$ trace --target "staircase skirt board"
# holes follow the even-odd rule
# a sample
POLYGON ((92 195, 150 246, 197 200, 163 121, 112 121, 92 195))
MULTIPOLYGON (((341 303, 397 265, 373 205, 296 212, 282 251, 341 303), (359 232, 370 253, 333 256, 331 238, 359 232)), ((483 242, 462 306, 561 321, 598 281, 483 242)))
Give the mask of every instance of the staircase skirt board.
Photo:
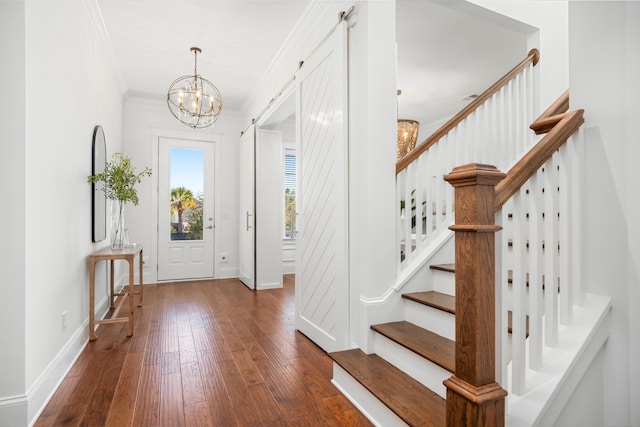
MULTIPOLYGON (((340 385, 348 382, 345 377, 351 376, 361 385, 384 404, 403 421, 410 426, 437 426, 441 427, 445 425, 445 402, 442 398, 375 354, 367 355, 358 349, 354 349, 329 354, 334 359, 334 382, 340 385)), ((389 414, 375 408, 376 415, 373 408, 364 412, 372 419, 379 415, 381 424, 385 426, 401 425, 390 420, 386 423, 382 421, 382 416, 388 419, 389 414)))

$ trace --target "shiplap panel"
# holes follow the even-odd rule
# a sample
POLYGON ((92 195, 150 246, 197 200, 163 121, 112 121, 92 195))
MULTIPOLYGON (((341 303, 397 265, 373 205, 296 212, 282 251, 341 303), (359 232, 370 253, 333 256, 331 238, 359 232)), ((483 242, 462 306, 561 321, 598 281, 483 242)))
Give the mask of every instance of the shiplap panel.
POLYGON ((345 29, 341 24, 324 44, 304 65, 298 84, 299 107, 297 116, 299 121, 298 174, 299 182, 299 226, 296 289, 298 328, 328 352, 347 348, 349 332, 348 323, 348 292, 347 173, 346 106, 346 80, 345 29))

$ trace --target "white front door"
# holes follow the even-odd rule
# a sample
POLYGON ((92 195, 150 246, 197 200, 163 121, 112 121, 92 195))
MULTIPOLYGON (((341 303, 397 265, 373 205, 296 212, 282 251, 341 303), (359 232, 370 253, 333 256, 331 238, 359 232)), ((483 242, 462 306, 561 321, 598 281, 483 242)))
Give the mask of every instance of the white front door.
POLYGON ((214 148, 213 144, 199 141, 159 137, 158 192, 158 281, 212 278, 214 275, 214 205, 213 182, 214 148))
POLYGON ((253 125, 241 135, 239 143, 239 243, 239 279, 250 289, 255 290, 256 251, 255 242, 255 129, 253 125))
POLYGON ((298 106, 296 114, 298 125, 297 157, 299 194, 298 199, 298 257, 296 261, 296 302, 297 328, 327 352, 342 350, 349 348, 348 202, 347 91, 346 23, 342 22, 320 48, 304 64, 297 79, 298 106))

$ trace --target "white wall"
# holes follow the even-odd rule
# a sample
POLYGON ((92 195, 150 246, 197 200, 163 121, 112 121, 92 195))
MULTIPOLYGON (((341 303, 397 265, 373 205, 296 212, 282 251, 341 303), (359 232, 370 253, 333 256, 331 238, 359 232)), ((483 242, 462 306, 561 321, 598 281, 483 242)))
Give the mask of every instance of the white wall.
POLYGON ((25 227, 24 210, 26 206, 25 145, 25 25, 24 12, 25 6, 23 0, 12 2, 0 2, 0 55, 3 64, 0 68, 0 81, 12 83, 6 84, 4 89, 7 102, 0 103, 0 190, 6 202, 3 207, 2 245, 0 245, 0 262, 2 297, 0 317, 0 340, 3 344, 0 355, 0 425, 26 419, 26 400, 20 397, 25 393, 25 245, 24 239, 25 227))
POLYGON ((529 35, 528 45, 529 49, 536 48, 540 50, 541 58, 539 63, 540 71, 540 109, 544 110, 564 92, 569 86, 569 73, 568 60, 569 56, 568 27, 568 1, 510 0, 466 0, 473 3, 538 29, 529 35))
POLYGON ((604 424, 604 412, 602 403, 605 398, 605 357, 606 345, 600 351, 589 367, 587 372, 577 385, 574 391, 562 412, 556 420, 553 426, 558 427, 578 426, 581 427, 602 427, 604 424))
POLYGON ((351 299, 359 304, 352 308, 351 321, 353 342, 367 351, 370 332, 368 325, 375 323, 376 306, 361 305, 360 298, 380 298, 393 284, 396 276, 395 187, 395 168, 396 156, 395 145, 388 142, 396 140, 396 109, 395 2, 359 2, 355 22, 349 33, 350 103, 349 191, 350 195, 350 278, 352 286, 351 299))
POLYGON ((571 102, 573 108, 584 108, 586 122, 584 126, 587 176, 587 200, 583 210, 585 216, 584 251, 586 256, 582 276, 589 291, 612 296, 612 328, 605 355, 605 403, 604 418, 606 426, 640 425, 640 371, 637 365, 640 355, 640 316, 637 309, 640 304, 639 286, 640 230, 636 219, 640 217, 640 198, 637 185, 637 167, 640 156, 636 123, 640 111, 637 98, 640 93, 640 83, 637 78, 640 73, 640 39, 637 26, 640 21, 640 3, 632 2, 569 2, 570 31, 570 60, 571 102))
MULTIPOLYGON (((15 181, 19 189, 24 175, 24 225, 19 218, 14 223, 22 236, 15 236, 16 253, 24 245, 24 268, 19 259, 14 267, 24 271, 12 274, 16 280, 25 279, 16 284, 24 289, 23 310, 11 324, 21 325, 24 320, 24 362, 9 366, 24 382, 22 393, 28 400, 28 419, 34 417, 62 377, 86 341, 88 309, 88 278, 87 255, 107 243, 92 244, 91 239, 91 189, 86 180, 91 171, 91 142, 94 125, 100 124, 104 126, 110 148, 121 147, 122 119, 121 97, 122 87, 96 22, 96 5, 94 1, 70 0, 54 3, 34 0, 24 3, 24 78, 10 79, 10 86, 18 88, 23 79, 26 95, 24 109, 26 121, 14 103, 10 117, 15 117, 16 124, 24 121, 24 140, 14 142, 24 149, 24 162, 18 147, 16 162, 9 170, 15 172, 15 181), (67 328, 62 328, 61 317, 63 310, 67 315, 67 328)), ((104 300, 106 270, 102 267, 98 272, 97 302, 104 300)), ((20 48, 21 39, 19 14, 14 14, 16 33, 9 37, 20 48)))
POLYGON ((238 141, 240 133, 240 123, 237 113, 225 109, 212 128, 194 130, 176 120, 171 114, 165 101, 136 98, 131 98, 126 101, 124 109, 124 152, 131 157, 138 171, 147 166, 155 170, 151 179, 144 179, 139 188, 140 205, 127 207, 126 221, 132 241, 141 242, 145 249, 145 266, 144 283, 153 283, 157 281, 156 221, 154 216, 158 209, 154 205, 157 199, 153 184, 157 178, 157 136, 188 138, 197 134, 199 139, 204 136, 214 141, 214 186, 215 254, 227 253, 228 257, 226 262, 221 262, 220 257, 216 255, 214 267, 215 278, 238 277, 238 141))

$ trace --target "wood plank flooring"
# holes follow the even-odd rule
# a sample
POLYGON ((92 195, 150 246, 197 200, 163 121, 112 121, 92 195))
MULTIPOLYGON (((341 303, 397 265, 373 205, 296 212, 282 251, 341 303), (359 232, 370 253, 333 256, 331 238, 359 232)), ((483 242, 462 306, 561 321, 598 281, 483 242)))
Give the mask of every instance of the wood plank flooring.
POLYGON ((35 426, 241 426, 371 426, 370 422, 331 384, 332 362, 327 354, 295 329, 294 296, 294 276, 286 275, 283 289, 252 292, 236 279, 145 285, 145 306, 136 309, 135 335, 126 338, 126 324, 101 325, 97 332, 98 340, 88 344, 36 422, 35 426))

